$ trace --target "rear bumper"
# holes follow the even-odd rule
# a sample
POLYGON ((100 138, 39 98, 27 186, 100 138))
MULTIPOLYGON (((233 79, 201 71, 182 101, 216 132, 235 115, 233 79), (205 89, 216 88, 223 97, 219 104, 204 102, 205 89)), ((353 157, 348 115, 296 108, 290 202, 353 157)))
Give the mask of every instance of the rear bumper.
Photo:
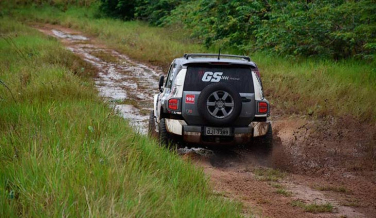
POLYGON ((213 144, 230 144, 228 145, 237 144, 241 144, 248 143, 251 141, 253 134, 253 128, 251 127, 239 127, 233 128, 233 135, 231 136, 207 136, 203 134, 203 131, 204 127, 200 126, 183 126, 183 137, 184 141, 191 143, 204 144, 208 145, 213 144))
POLYGON ((249 143, 253 137, 257 137, 265 135, 268 130, 268 122, 252 122, 249 126, 245 127, 232 127, 233 132, 232 136, 208 136, 204 135, 204 126, 197 126, 187 125, 184 120, 180 120, 166 119, 166 127, 168 132, 172 133, 176 135, 181 135, 185 142, 199 144, 210 145, 221 144, 225 145, 244 144, 249 143))

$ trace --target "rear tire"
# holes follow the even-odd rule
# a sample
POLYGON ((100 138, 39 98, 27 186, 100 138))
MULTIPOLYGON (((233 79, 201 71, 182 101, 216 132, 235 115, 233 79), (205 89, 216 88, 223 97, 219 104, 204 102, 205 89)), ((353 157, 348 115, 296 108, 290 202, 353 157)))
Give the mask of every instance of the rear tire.
POLYGON ((153 109, 150 113, 149 120, 148 130, 148 134, 150 137, 157 138, 156 125, 154 124, 156 124, 154 116, 154 112, 153 109))
POLYGON ((272 127, 270 123, 269 124, 267 133, 263 136, 253 138, 252 145, 253 146, 257 148, 261 153, 267 156, 271 154, 273 149, 273 136, 272 127))
POLYGON ((158 127, 159 133, 159 144, 162 146, 166 147, 170 147, 171 140, 171 136, 168 132, 166 128, 165 119, 163 119, 165 118, 161 119, 158 127))

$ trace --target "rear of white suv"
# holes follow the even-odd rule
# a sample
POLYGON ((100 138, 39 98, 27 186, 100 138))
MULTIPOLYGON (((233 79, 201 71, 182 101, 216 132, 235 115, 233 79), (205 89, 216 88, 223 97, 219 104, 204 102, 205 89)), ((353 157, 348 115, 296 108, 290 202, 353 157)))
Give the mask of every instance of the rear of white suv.
POLYGON ((231 144, 245 144, 251 142, 253 138, 265 136, 272 130, 267 118, 270 113, 269 102, 264 98, 261 81, 259 77, 257 66, 246 56, 222 55, 218 57, 211 54, 187 54, 182 58, 175 59, 171 65, 166 81, 163 76, 160 81, 160 93, 154 96, 154 111, 151 113, 149 131, 158 133, 162 143, 167 143, 168 138, 179 138, 188 143, 194 143, 200 145, 231 144))

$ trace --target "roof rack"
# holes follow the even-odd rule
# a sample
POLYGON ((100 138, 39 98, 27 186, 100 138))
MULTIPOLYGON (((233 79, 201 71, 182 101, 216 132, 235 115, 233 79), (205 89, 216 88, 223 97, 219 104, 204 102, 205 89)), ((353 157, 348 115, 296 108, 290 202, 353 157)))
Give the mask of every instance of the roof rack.
POLYGON ((223 54, 218 54, 202 53, 187 53, 189 54, 184 54, 184 58, 189 59, 187 58, 194 57, 218 57, 218 59, 221 57, 227 57, 243 59, 249 61, 250 61, 250 57, 246 56, 235 55, 223 54))

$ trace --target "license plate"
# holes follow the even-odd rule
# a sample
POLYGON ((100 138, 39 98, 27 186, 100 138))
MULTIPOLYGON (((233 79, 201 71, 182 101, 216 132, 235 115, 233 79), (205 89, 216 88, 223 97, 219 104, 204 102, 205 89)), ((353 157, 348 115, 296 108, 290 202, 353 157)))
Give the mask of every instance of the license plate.
POLYGON ((210 127, 206 127, 205 130, 205 135, 214 136, 230 136, 231 134, 230 128, 224 128, 210 127))

